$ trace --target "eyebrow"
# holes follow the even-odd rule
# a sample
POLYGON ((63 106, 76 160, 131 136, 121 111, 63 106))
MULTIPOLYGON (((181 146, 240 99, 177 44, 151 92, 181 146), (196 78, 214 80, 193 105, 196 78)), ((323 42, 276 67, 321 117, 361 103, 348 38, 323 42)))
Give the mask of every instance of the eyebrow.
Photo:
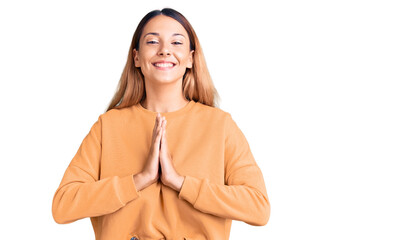
MULTIPOLYGON (((159 36, 159 33, 155 32, 150 32, 146 34, 145 33, 144 38, 148 35, 150 34, 153 35, 159 36)), ((183 37, 186 37, 182 34, 178 33, 174 33, 173 35, 172 33, 172 36, 176 36, 179 35, 183 37)))

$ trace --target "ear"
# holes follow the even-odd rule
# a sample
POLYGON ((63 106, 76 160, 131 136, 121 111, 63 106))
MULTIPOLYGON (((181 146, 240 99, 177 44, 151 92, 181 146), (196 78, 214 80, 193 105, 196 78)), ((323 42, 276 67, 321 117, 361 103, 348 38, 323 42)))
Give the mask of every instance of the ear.
POLYGON ((134 47, 133 52, 133 56, 135 67, 140 67, 140 62, 138 56, 139 51, 138 53, 134 47))
POLYGON ((191 50, 190 54, 189 52, 189 57, 187 65, 187 68, 192 68, 193 64, 193 56, 194 50, 191 50))

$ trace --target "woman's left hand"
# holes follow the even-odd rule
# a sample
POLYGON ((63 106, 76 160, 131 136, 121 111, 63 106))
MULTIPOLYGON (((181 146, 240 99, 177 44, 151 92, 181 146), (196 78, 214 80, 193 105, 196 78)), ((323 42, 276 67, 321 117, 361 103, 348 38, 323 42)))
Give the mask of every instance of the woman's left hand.
POLYGON ((160 147, 159 158, 160 160, 161 174, 160 178, 163 184, 173 189, 178 192, 180 191, 182 185, 184 180, 184 176, 179 175, 174 167, 172 157, 169 150, 167 142, 167 135, 166 130, 167 122, 165 118, 163 116, 164 120, 162 126, 162 133, 160 147))

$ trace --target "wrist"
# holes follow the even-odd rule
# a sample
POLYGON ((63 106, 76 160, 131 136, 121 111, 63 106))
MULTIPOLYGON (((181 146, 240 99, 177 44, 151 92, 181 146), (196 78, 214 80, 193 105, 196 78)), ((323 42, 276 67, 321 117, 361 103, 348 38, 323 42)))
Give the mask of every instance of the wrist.
POLYGON ((154 181, 153 181, 151 176, 145 173, 141 172, 142 173, 134 174, 133 177, 134 183, 137 190, 140 191, 147 187, 151 185, 154 181))
POLYGON ((178 192, 180 192, 181 189, 184 181, 185 180, 185 176, 178 175, 173 182, 174 186, 174 190, 178 192))
POLYGON ((151 174, 145 173, 143 173, 144 177, 149 183, 149 185, 153 183, 157 180, 157 176, 158 176, 157 174, 156 176, 151 174))

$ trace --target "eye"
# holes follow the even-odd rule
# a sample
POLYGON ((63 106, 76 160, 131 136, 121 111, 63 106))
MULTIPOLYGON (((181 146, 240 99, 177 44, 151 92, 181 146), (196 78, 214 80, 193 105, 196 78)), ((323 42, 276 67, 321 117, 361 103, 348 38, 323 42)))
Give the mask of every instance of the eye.
MULTIPOLYGON (((157 41, 148 41, 147 44, 152 44, 159 43, 157 41)), ((180 42, 172 42, 176 45, 181 45, 184 43, 180 42)))

